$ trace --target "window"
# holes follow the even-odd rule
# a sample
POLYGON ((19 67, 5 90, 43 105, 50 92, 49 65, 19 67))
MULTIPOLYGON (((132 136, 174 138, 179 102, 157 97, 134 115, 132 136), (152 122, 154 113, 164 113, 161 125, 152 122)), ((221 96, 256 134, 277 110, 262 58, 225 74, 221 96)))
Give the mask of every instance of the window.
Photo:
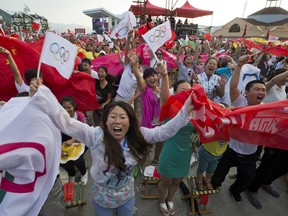
POLYGON ((234 24, 230 27, 229 32, 240 32, 240 28, 239 24, 234 24))

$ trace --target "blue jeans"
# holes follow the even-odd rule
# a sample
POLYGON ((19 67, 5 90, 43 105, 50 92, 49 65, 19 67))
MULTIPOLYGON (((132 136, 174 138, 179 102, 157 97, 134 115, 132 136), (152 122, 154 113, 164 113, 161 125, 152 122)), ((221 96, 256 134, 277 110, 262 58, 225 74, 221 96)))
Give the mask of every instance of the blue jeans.
POLYGON ((198 166, 197 173, 202 174, 206 171, 207 173, 212 174, 215 170, 218 164, 218 160, 220 159, 222 155, 218 156, 215 156, 210 153, 204 149, 203 144, 201 145, 200 145, 198 149, 199 159, 199 164, 198 166))
MULTIPOLYGON (((119 216, 132 216, 133 214, 134 207, 135 203, 135 196, 134 196, 124 204, 116 208, 117 214, 119 216)), ((95 215, 98 216, 113 216, 114 208, 106 208, 101 206, 96 203, 94 199, 93 198, 93 203, 95 215)))

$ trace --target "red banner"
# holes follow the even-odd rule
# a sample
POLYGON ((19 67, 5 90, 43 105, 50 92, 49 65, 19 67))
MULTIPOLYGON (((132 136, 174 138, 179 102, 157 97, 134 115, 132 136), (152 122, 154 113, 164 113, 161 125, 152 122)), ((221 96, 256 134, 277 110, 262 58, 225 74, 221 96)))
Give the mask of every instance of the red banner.
POLYGON ((288 100, 252 106, 237 108, 232 111, 229 109, 222 108, 217 104, 208 99, 202 87, 197 85, 190 90, 171 96, 166 104, 162 108, 160 119, 161 121, 166 118, 170 118, 176 115, 181 108, 188 97, 192 92, 196 94, 198 99, 193 100, 195 116, 191 121, 199 133, 201 142, 205 143, 217 140, 228 141, 230 137, 246 143, 254 144, 284 149, 288 150, 288 100))

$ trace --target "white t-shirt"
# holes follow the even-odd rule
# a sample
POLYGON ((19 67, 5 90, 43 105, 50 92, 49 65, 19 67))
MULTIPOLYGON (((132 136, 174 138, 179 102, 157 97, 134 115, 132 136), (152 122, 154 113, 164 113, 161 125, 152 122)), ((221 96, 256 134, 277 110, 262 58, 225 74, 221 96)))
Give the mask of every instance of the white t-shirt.
POLYGON ((15 86, 18 92, 18 93, 25 92, 29 92, 30 88, 28 85, 26 85, 24 81, 22 81, 22 85, 20 86, 19 84, 18 86, 18 82, 17 84, 15 80, 15 86))
POLYGON ((95 70, 91 70, 91 76, 95 79, 99 79, 98 74, 95 70))
POLYGON ((138 86, 136 77, 135 76, 132 72, 130 66, 130 64, 127 64, 124 68, 117 92, 117 94, 115 100, 116 101, 124 101, 126 102, 133 97, 138 86))
MULTIPOLYGON (((251 144, 243 142, 230 138, 229 147, 236 152, 240 154, 246 155, 250 155, 255 153, 257 149, 258 145, 254 144, 251 144)), ((244 96, 240 95, 239 96, 235 101, 231 103, 231 105, 237 107, 246 106, 248 105, 247 100, 244 96)))
POLYGON ((286 99, 286 95, 285 86, 281 86, 280 88, 276 85, 274 85, 267 93, 263 101, 263 103, 274 102, 284 100, 286 99))

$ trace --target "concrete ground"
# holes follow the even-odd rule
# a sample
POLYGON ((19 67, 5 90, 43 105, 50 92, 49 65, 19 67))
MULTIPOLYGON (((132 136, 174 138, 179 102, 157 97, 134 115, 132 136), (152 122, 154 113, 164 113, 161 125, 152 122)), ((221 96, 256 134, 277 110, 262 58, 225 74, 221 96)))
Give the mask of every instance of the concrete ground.
MULTIPOLYGON (((209 200, 207 206, 211 211, 210 216, 251 216, 249 215, 258 216, 288 216, 288 196, 287 189, 281 178, 272 183, 273 185, 280 194, 280 198, 275 198, 260 188, 258 195, 260 201, 263 207, 259 210, 253 207, 250 203, 245 193, 242 193, 242 202, 238 205, 234 203, 228 191, 229 186, 233 183, 234 179, 232 179, 227 176, 223 186, 220 188, 218 193, 213 195, 209 195, 209 200)), ((141 199, 143 192, 143 186, 141 186, 141 176, 138 176, 135 180, 136 202, 136 206, 137 210, 134 216, 161 216, 158 207, 158 199, 141 199)), ((87 204, 80 207, 74 207, 67 209, 68 216, 94 216, 93 206, 91 205, 92 195, 91 187, 92 183, 91 177, 89 174, 89 180, 85 188, 85 194, 84 198, 87 202, 87 204)), ((175 193, 174 202, 176 206, 176 216, 186 216, 190 210, 190 202, 187 200, 181 200, 182 193, 180 189, 175 193)), ((91 158, 90 151, 87 151, 85 157, 87 166, 91 167, 91 158)), ((61 178, 64 183, 68 181, 67 173, 61 169, 61 178)), ((196 173, 197 164, 190 169, 190 175, 195 175, 196 173)), ((236 173, 236 169, 231 169, 229 175, 232 175, 236 173)), ((151 186, 151 192, 156 191, 155 187, 151 186)), ((76 179, 80 177, 78 172, 76 179)), ((203 206, 199 205, 200 210, 203 206)))

